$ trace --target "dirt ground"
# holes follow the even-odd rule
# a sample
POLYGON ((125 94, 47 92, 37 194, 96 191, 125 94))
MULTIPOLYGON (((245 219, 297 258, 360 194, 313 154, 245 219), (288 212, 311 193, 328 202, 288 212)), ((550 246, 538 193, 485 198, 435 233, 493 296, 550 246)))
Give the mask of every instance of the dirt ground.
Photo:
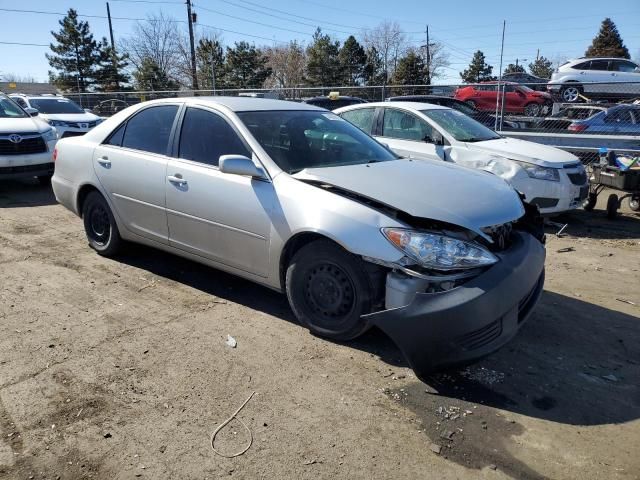
MULTIPOLYGON (((558 479, 640 479, 640 216, 627 210, 615 221, 606 220, 601 209, 606 193, 593 213, 578 211, 557 220, 569 224, 562 239, 555 236, 556 227, 549 227, 547 281, 541 303, 517 337, 498 353, 462 371, 434 376, 426 385, 416 379, 390 340, 375 330, 354 342, 339 345, 314 337, 296 323, 283 296, 256 285, 167 254, 133 246, 118 260, 103 259, 88 248, 80 220, 56 204, 50 190, 29 182, 0 182, 0 478, 99 479, 309 478, 558 479), (253 445, 244 455, 229 459, 214 454, 209 435, 244 402, 252 391, 256 393, 238 416, 253 433, 253 445), (227 334, 237 339, 237 348, 226 346, 227 334)), ((229 454, 242 448, 250 438, 240 423, 234 420, 217 436, 216 448, 229 454)))

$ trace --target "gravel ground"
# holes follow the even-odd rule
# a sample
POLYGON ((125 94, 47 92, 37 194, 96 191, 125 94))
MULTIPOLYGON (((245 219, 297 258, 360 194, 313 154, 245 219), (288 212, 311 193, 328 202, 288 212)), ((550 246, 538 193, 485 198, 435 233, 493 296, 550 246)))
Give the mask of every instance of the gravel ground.
MULTIPOLYGON (((134 246, 118 260, 103 259, 88 248, 80 220, 56 204, 50 190, 29 182, 0 182, 0 478, 25 479, 128 478, 270 478, 599 479, 640 479, 640 259, 640 216, 625 208, 621 219, 607 221, 602 211, 576 212, 556 220, 569 224, 562 239, 552 234, 558 229, 549 227, 547 281, 541 302, 516 339, 499 352, 464 370, 436 375, 425 384, 416 379, 391 341, 375 330, 355 342, 337 344, 314 337, 296 323, 283 296, 234 277, 161 252, 134 246), (256 393, 238 416, 253 433, 253 445, 244 455, 230 459, 212 453, 209 435, 252 394, 256 393), (226 345, 227 334, 237 339, 236 349, 226 345)), ((216 448, 228 454, 243 448, 250 436, 236 419, 217 436, 216 448)))

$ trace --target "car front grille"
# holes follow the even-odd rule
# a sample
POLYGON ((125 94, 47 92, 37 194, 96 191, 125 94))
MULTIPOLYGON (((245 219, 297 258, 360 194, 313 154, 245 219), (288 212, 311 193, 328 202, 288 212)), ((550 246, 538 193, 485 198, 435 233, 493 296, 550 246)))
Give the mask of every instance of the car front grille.
POLYGON ((545 276, 543 272, 533 288, 525 297, 521 299, 518 305, 518 323, 520 323, 526 319, 531 310, 535 304, 537 299, 539 296, 544 284, 544 280, 545 276))
POLYGON ((21 140, 15 143, 8 139, 9 135, 0 135, 0 155, 19 155, 43 153, 47 151, 47 146, 42 137, 43 136, 28 136, 28 134, 19 134, 20 139, 21 140))
POLYGON ((20 174, 32 172, 49 171, 47 172, 53 173, 54 169, 54 162, 44 164, 28 165, 18 166, 4 167, 0 167, 0 175, 7 175, 20 174))
POLYGON ((496 339, 499 338, 502 333, 502 318, 499 319, 476 330, 461 336, 456 339, 457 343, 463 350, 470 351, 480 348, 490 343, 496 339))
POLYGON ((71 128, 92 128, 96 126, 97 122, 93 121, 94 122, 67 122, 67 126, 71 128))
POLYGON ((572 184, 577 185, 584 185, 587 181, 587 179, 586 172, 582 171, 583 172, 569 173, 567 175, 568 177, 572 183, 572 184))

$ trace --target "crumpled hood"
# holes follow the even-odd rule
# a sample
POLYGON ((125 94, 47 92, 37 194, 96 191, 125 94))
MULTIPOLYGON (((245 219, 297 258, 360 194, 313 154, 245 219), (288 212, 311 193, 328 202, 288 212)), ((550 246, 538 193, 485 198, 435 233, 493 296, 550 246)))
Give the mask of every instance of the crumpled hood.
POLYGON ((481 228, 497 225, 516 220, 525 213, 521 200, 515 190, 503 180, 491 174, 436 160, 424 160, 414 161, 403 159, 399 160, 359 165, 306 169, 292 176, 296 179, 319 181, 354 192, 373 199, 417 217, 436 220, 460 226, 482 235, 481 228))
POLYGON ((26 117, 22 118, 0 118, 0 134, 4 135, 16 133, 16 134, 37 132, 42 133, 52 128, 49 125, 43 121, 32 117, 26 117))
POLYGON ((516 160, 532 163, 543 167, 562 168, 565 164, 576 163, 581 163, 575 155, 560 149, 553 147, 536 143, 513 138, 499 138, 501 139, 490 140, 467 144, 468 148, 482 150, 488 153, 516 160))
POLYGON ((86 113, 63 114, 55 113, 39 114, 44 118, 51 120, 56 120, 68 122, 79 122, 84 123, 93 122, 100 119, 97 115, 86 113))

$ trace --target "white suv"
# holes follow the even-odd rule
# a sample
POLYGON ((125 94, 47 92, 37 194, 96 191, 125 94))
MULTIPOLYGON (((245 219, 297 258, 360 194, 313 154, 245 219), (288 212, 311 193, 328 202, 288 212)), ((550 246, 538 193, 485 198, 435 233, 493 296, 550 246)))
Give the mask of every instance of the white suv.
MULTIPOLYGON (((8 97, 0 92, 0 179, 20 177, 37 177, 42 184, 48 184, 54 170, 53 153, 57 140, 56 130, 43 121, 37 118, 33 118, 8 97)), ((31 114, 38 116, 37 111, 31 114)))
POLYGON ((11 94, 10 97, 24 108, 35 108, 39 113, 41 118, 56 129, 60 138, 83 135, 98 124, 104 119, 84 110, 74 102, 69 99, 56 95, 37 95, 11 94))
POLYGON ((547 85, 547 90, 558 94, 564 102, 577 102, 582 94, 590 99, 601 98, 620 99, 640 96, 640 67, 634 62, 619 58, 580 58, 564 63, 552 75, 551 79, 547 85))

